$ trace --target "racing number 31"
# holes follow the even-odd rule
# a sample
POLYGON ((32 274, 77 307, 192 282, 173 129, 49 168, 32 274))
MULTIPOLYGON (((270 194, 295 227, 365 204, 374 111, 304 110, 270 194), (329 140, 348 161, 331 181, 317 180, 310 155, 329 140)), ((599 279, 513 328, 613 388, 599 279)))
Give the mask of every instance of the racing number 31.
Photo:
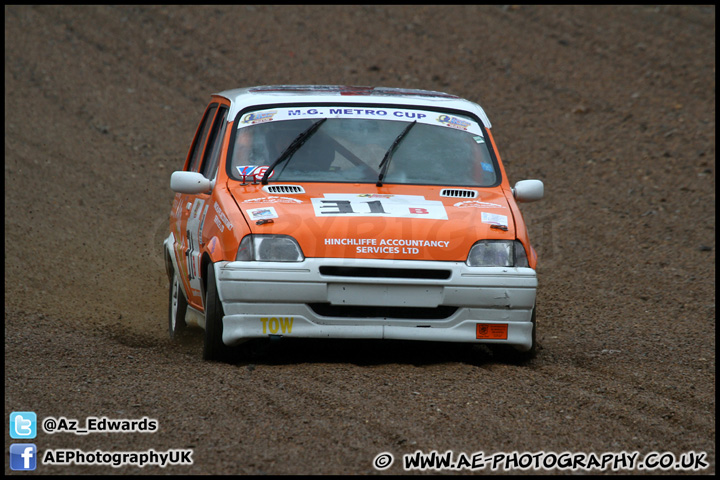
MULTIPOLYGON (((351 201, 345 200, 321 200, 322 204, 320 208, 330 208, 331 210, 320 212, 323 214, 351 214, 356 213, 353 209, 351 201)), ((363 203, 369 206, 369 213, 385 214, 386 213, 380 201, 372 201, 363 203)))
MULTIPOLYGON (((330 210, 321 211, 322 214, 349 214, 360 213, 353 210, 352 202, 345 200, 321 200, 322 205, 319 207, 322 209, 329 208, 330 210)), ((361 203, 368 206, 369 212, 364 212, 362 213, 380 214, 384 214, 388 213, 384 209, 381 201, 362 202, 361 203)), ((409 207, 409 213, 414 214, 427 214, 430 212, 426 208, 409 207)))

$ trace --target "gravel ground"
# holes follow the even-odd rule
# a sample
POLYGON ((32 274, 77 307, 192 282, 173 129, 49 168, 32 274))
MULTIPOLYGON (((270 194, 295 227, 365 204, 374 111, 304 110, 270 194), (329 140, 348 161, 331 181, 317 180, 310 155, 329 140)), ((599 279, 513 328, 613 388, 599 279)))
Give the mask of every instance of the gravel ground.
MULTIPOLYGON (((193 465, 135 467, 38 465, 36 474, 332 474, 403 473, 402 456, 411 453, 584 452, 705 453, 706 475, 715 472, 715 6, 547 6, 331 6, 131 7, 5 6, 5 432, 12 411, 35 411, 38 417, 156 419, 160 429, 154 433, 37 434, 40 456, 52 449, 119 451, 192 449, 193 465), (480 348, 396 342, 281 342, 251 363, 218 364, 201 361, 202 331, 195 330, 173 343, 166 332, 167 289, 161 248, 171 204, 170 173, 180 168, 210 93, 241 86, 290 83, 371 85, 441 90, 475 100, 486 108, 511 182, 534 177, 546 182, 546 199, 522 208, 539 255, 539 357, 519 366, 480 348), (392 467, 376 471, 372 460, 382 451, 395 456, 392 467)), ((645 472, 625 470, 592 473, 674 473, 678 470, 645 472)), ((6 432, 6 453, 14 441, 6 432)), ((538 473, 572 473, 555 469, 538 473)))

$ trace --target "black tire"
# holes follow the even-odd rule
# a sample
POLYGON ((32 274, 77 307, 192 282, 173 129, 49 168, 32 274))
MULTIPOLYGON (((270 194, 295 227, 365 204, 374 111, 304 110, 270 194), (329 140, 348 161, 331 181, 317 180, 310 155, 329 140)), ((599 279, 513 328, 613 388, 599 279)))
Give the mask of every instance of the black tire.
POLYGON ((207 282, 205 302, 205 331, 204 338, 203 359, 211 361, 228 361, 232 348, 224 344, 222 340, 223 326, 222 320, 224 315, 224 311, 218 294, 215 273, 213 264, 208 264, 206 276, 207 282))
POLYGON ((174 339, 187 329, 186 320, 186 316, 188 304, 185 296, 180 285, 180 281, 175 271, 173 270, 170 277, 169 300, 168 327, 170 338, 174 339))

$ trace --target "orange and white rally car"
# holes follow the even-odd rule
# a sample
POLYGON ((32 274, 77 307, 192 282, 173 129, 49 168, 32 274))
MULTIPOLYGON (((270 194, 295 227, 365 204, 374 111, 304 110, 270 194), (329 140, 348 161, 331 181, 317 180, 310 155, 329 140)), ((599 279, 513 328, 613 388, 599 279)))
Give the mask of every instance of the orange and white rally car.
POLYGON ((543 182, 524 179, 511 188, 492 136, 488 117, 478 104, 445 93, 397 88, 283 85, 236 89, 214 94, 200 122, 182 171, 173 172, 170 186, 176 193, 170 217, 170 233, 163 245, 170 284, 169 331, 173 337, 190 323, 205 328, 204 359, 223 359, 257 339, 281 336, 307 338, 397 339, 497 344, 511 346, 521 356, 532 356, 536 348, 536 256, 517 203, 537 200, 543 197, 543 182))

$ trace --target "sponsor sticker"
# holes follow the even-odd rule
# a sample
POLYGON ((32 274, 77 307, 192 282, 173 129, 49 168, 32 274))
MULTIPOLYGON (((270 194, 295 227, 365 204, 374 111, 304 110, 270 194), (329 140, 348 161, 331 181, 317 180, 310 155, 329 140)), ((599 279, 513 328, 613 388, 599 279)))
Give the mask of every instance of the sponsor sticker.
POLYGON ((460 208, 501 208, 505 209, 506 207, 502 205, 488 202, 476 201, 463 201, 454 204, 455 207, 460 208))
POLYGON ((245 114, 238 124, 238 128, 243 128, 265 122, 290 120, 302 118, 347 118, 404 121, 415 121, 426 124, 453 128, 470 132, 475 135, 474 140, 478 143, 484 142, 482 131, 478 123, 469 118, 444 114, 440 114, 436 111, 406 108, 397 108, 391 107, 377 108, 322 105, 324 106, 299 108, 297 107, 277 108, 270 110, 261 110, 245 114))
POLYGON ((251 165, 247 166, 236 166, 239 175, 245 177, 245 176, 249 176, 254 170, 258 168, 258 166, 254 165, 251 165))
MULTIPOLYGON (((270 166, 259 166, 249 165, 247 166, 236 166, 239 175, 245 179, 247 177, 253 177, 258 180, 262 178, 269 167, 270 166)), ((274 175, 275 171, 270 173, 269 177, 270 179, 274 175)))
POLYGON ((278 113, 275 109, 272 111, 255 112, 246 114, 241 121, 244 124, 254 124, 267 122, 272 121, 274 116, 278 113))
POLYGON ((260 197, 248 199, 245 200, 241 203, 277 203, 300 204, 304 201, 297 199, 288 197, 276 196, 270 197, 260 197))
POLYGON ((507 227, 508 223, 507 216, 485 212, 481 212, 481 222, 485 223, 497 225, 501 225, 507 227))
POLYGON ((276 211, 273 207, 259 207, 261 208, 247 209, 246 211, 251 220, 257 220, 278 218, 278 215, 276 211))
MULTIPOLYGON (((216 218, 219 218, 222 222, 229 230, 233 230, 233 225, 220 207, 217 203, 214 203, 214 209, 216 213, 216 218)), ((216 223, 218 223, 218 220, 216 219, 216 223)), ((221 231, 223 231, 223 228, 221 227, 221 231)))
POLYGON ((392 254, 415 255, 424 254, 427 248, 435 248, 448 249, 450 241, 446 240, 424 240, 389 238, 327 238, 323 241, 325 245, 331 245, 354 246, 356 254, 392 254))
POLYGON ((443 114, 438 117, 437 121, 447 126, 467 131, 471 124, 471 122, 452 116, 443 114))

